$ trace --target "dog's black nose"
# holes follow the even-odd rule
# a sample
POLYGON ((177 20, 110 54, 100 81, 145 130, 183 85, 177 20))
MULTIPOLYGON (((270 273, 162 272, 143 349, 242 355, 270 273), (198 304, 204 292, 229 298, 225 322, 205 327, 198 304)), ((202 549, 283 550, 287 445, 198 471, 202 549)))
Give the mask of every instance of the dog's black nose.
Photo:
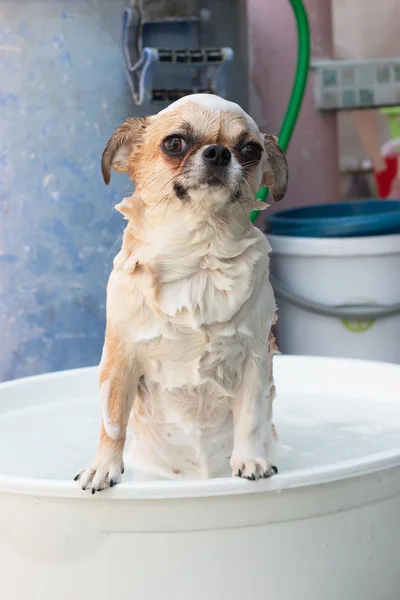
POLYGON ((205 149, 203 154, 204 158, 208 164, 212 164, 213 166, 222 167, 228 165, 231 159, 231 153, 229 149, 221 145, 211 145, 205 149))

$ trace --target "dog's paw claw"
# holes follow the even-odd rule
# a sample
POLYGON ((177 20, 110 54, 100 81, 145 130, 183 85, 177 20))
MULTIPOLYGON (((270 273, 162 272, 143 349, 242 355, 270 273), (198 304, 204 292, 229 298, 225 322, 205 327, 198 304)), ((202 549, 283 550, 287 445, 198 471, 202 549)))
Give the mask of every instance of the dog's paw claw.
POLYGON ((278 468, 276 466, 272 465, 271 465, 270 469, 266 471, 262 474, 262 478, 266 479, 269 478, 275 474, 279 473, 278 472, 278 468))
POLYGON ((255 458, 257 459, 239 460, 232 460, 232 472, 233 476, 249 480, 250 481, 255 481, 259 479, 265 479, 270 477, 278 472, 278 468, 262 458, 255 458))
POLYGON ((113 462, 109 463, 105 461, 99 462, 95 461, 89 468, 83 470, 73 479, 78 482, 83 491, 89 490, 93 496, 96 493, 115 486, 121 481, 122 469, 122 465, 113 462))

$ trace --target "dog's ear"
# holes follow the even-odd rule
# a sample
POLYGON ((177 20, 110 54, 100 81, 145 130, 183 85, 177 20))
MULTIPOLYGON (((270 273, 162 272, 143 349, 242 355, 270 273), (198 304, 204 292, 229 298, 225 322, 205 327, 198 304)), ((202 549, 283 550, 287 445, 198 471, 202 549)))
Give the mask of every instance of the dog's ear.
POLYGON ((125 173, 129 171, 129 158, 134 148, 140 144, 142 139, 143 134, 148 124, 149 120, 146 116, 141 118, 129 118, 117 129, 108 141, 102 155, 101 168, 104 181, 107 185, 110 181, 112 168, 116 171, 125 173))
POLYGON ((276 201, 282 200, 286 192, 288 183, 288 167, 286 158, 281 148, 279 147, 277 138, 274 135, 266 134, 264 136, 264 146, 267 157, 267 164, 263 174, 262 184, 271 187, 272 198, 276 201))

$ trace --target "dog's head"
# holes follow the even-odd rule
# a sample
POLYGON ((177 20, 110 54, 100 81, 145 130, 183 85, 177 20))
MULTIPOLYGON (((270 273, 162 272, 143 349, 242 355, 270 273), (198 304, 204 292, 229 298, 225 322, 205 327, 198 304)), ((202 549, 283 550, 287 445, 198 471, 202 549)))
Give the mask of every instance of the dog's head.
POLYGON ((185 97, 154 116, 129 119, 117 129, 108 142, 102 156, 102 172, 105 183, 109 184, 112 168, 117 171, 129 173, 136 182, 136 190, 150 203, 172 198, 179 202, 219 208, 233 201, 252 200, 261 185, 270 185, 273 199, 280 200, 286 192, 288 175, 286 159, 274 136, 261 134, 255 122, 238 105, 213 95, 199 94, 185 97))

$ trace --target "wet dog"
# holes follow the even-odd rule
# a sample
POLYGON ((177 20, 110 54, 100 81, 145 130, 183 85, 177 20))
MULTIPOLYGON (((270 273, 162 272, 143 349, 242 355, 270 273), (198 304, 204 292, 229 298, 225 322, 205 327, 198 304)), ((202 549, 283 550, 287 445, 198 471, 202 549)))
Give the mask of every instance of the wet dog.
POLYGON ((83 489, 101 490, 119 483, 123 469, 123 456, 128 420, 133 434, 129 455, 135 468, 156 478, 189 479, 223 476, 230 472, 235 476, 254 480, 271 476, 277 470, 268 459, 274 436, 272 405, 275 392, 272 368, 274 341, 271 331, 276 311, 274 296, 269 280, 269 245, 263 234, 249 222, 249 211, 266 207, 254 199, 260 185, 269 185, 275 200, 281 199, 286 191, 288 175, 286 160, 273 135, 261 135, 254 121, 237 105, 212 95, 200 94, 182 98, 155 116, 129 119, 110 137, 103 154, 102 169, 105 182, 109 184, 111 169, 129 174, 136 183, 135 193, 116 206, 127 221, 121 250, 115 259, 107 290, 107 323, 104 348, 100 366, 100 387, 102 414, 100 444, 92 463, 76 477, 83 489))

